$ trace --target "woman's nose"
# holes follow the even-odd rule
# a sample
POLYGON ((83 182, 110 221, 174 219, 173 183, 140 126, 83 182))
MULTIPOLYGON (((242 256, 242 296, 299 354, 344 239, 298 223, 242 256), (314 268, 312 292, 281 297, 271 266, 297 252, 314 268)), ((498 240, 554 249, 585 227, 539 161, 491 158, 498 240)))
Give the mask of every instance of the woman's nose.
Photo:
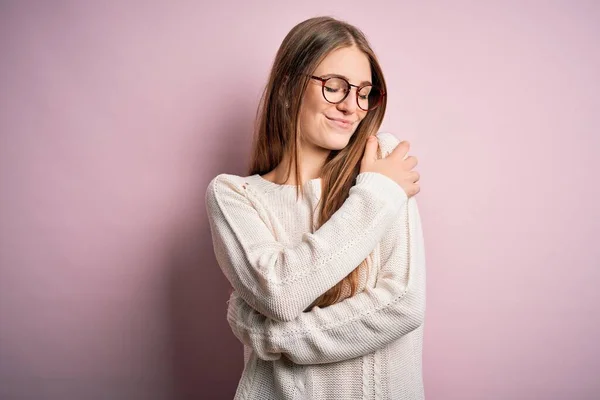
POLYGON ((351 88, 348 94, 345 99, 341 102, 337 104, 337 106, 339 110, 343 110, 349 113, 351 113, 355 112, 357 108, 356 97, 356 93, 354 92, 355 88, 351 88))

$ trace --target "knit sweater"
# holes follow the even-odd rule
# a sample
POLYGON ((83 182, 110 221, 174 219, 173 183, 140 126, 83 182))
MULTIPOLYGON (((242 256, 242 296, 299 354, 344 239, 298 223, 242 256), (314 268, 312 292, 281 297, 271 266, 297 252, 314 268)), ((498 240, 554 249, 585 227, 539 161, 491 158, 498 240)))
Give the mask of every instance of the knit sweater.
MULTIPOLYGON (((344 203, 319 229, 315 229, 320 205, 321 178, 309 180, 303 186, 306 195, 296 199, 296 186, 275 184, 257 174, 244 177, 227 174, 218 175, 210 183, 206 192, 206 204, 217 263, 234 289, 228 301, 227 320, 234 334, 244 344, 244 368, 234 399, 411 399, 424 399, 422 372, 422 352, 425 309, 425 259, 422 225, 415 197, 408 198, 401 186, 385 175, 374 172, 361 172, 344 203), (327 307, 309 307, 317 298, 349 274, 366 258, 368 267, 360 280, 358 293, 327 307)), ((380 152, 385 158, 400 141, 391 133, 378 133, 380 152)))

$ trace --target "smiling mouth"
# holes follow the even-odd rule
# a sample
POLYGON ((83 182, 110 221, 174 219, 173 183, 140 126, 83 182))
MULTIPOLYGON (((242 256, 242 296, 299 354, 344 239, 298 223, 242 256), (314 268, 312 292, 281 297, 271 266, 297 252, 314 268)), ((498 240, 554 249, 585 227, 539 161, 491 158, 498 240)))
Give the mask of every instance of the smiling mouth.
POLYGON ((326 117, 330 122, 336 126, 346 130, 350 129, 354 124, 354 122, 347 121, 339 119, 336 119, 330 118, 326 116, 326 117))

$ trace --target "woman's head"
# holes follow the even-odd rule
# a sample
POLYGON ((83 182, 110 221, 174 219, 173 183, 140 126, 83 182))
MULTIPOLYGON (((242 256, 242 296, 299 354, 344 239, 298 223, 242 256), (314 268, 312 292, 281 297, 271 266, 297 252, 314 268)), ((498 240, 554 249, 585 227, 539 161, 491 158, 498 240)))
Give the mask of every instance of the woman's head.
MULTIPOLYGON (((265 174, 276 168, 283 161, 287 161, 283 169, 288 175, 294 170, 296 182, 301 182, 300 169, 301 158, 310 152, 321 156, 310 158, 323 160, 320 170, 322 179, 321 206, 319 214, 319 226, 327 221, 346 199, 360 169, 360 162, 363 155, 367 138, 377 132, 384 117, 386 106, 386 86, 381 68, 364 34, 357 28, 345 22, 329 17, 316 17, 304 21, 293 27, 284 39, 277 53, 257 114, 257 122, 250 168, 250 174, 265 174)), ((337 301, 344 285, 343 280, 315 303, 323 307, 337 301)), ((357 287, 361 268, 366 265, 366 260, 345 279, 354 293, 357 287)))
MULTIPOLYGON (((276 55, 259 110, 255 152, 256 161, 251 167, 253 173, 266 173, 273 169, 288 155, 288 162, 296 164, 294 169, 298 175, 299 150, 328 152, 333 151, 332 158, 342 150, 347 149, 339 157, 346 157, 346 153, 363 152, 365 139, 378 130, 384 116, 386 105, 384 77, 375 55, 363 33, 357 28, 347 23, 328 17, 319 17, 306 20, 293 27, 283 41, 276 55), (344 77, 353 86, 344 100, 337 104, 331 103, 340 100, 331 89, 338 88, 338 93, 344 93, 344 82, 340 79, 331 79, 324 84, 323 79, 334 76, 344 77), (360 108, 357 102, 357 86, 361 87, 361 106, 365 108, 377 106, 377 108, 368 112, 360 108), (349 121, 349 125, 334 120, 349 121)), ((295 181, 301 182, 299 175, 295 181)))
POLYGON ((371 92, 380 92, 377 88, 373 89, 372 82, 371 64, 367 55, 355 45, 341 47, 331 51, 320 62, 310 76, 307 87, 304 91, 299 112, 298 125, 298 133, 303 146, 312 146, 327 150, 340 150, 346 147, 351 137, 361 122, 366 116, 371 92))

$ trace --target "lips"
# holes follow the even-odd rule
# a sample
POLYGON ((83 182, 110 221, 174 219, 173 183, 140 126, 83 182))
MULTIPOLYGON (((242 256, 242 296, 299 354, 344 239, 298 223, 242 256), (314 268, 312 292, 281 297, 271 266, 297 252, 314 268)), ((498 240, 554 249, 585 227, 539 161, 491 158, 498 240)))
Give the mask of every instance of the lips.
POLYGON ((346 130, 351 128, 354 124, 354 122, 346 119, 340 118, 331 118, 327 116, 325 117, 334 125, 341 128, 346 130))

